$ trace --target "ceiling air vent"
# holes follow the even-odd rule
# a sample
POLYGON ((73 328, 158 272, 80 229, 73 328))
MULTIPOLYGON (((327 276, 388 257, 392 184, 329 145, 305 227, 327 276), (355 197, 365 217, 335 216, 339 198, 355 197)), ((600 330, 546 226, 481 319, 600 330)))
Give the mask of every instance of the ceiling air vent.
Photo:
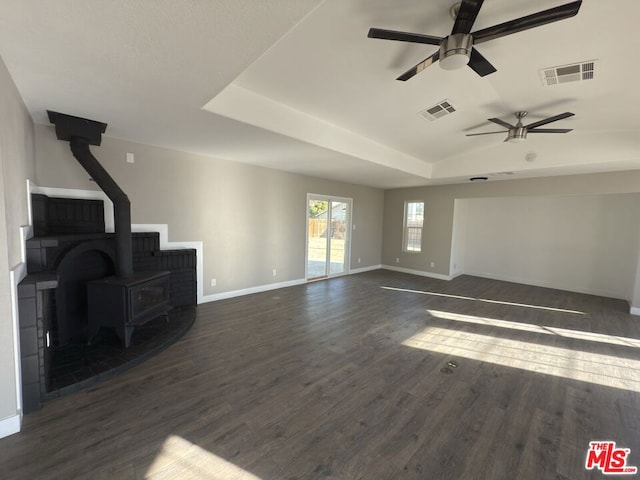
POLYGON ((574 64, 552 67, 545 68, 539 71, 544 86, 556 85, 566 83, 593 79, 596 61, 595 60, 591 60, 574 64))
POLYGON ((455 112, 456 110, 453 106, 449 100, 444 100, 440 102, 417 113, 422 118, 431 121, 433 121, 450 114, 455 112))

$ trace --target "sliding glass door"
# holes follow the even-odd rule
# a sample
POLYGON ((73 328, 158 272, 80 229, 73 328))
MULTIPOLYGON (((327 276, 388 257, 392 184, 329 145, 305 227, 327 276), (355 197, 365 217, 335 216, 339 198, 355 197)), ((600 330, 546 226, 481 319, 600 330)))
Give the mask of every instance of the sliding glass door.
POLYGON ((307 194, 307 237, 306 260, 306 279, 316 279, 340 275, 348 273, 348 267, 350 248, 351 214, 352 199, 331 197, 321 195, 307 194))

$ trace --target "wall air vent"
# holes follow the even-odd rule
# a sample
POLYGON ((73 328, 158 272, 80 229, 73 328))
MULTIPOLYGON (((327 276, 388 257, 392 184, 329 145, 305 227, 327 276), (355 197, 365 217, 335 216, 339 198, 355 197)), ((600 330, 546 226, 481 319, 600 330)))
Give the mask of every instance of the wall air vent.
POLYGON ((539 71, 544 86, 556 85, 566 83, 593 79, 595 70, 596 60, 587 61, 573 64, 545 68, 539 71))
POLYGON ((450 114, 455 112, 456 110, 453 106, 449 100, 445 99, 434 105, 423 110, 417 113, 419 116, 424 119, 429 121, 433 121, 450 114))

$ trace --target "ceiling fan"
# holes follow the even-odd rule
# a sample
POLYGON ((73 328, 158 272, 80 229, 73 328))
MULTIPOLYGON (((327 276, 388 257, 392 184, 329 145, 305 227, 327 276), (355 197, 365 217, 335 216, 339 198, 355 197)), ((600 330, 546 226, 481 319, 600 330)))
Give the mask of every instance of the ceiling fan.
POLYGON ((516 125, 512 125, 507 122, 497 118, 491 118, 487 120, 509 129, 508 130, 470 134, 466 136, 473 136, 503 133, 507 132, 508 136, 504 141, 509 141, 516 142, 525 140, 528 133, 568 133, 573 129, 560 129, 538 128, 539 127, 574 115, 575 113, 567 112, 525 125, 522 124, 522 119, 526 116, 528 112, 524 111, 514 113, 518 120, 516 125))
POLYGON ((455 16, 455 21, 450 35, 443 37, 374 28, 369 29, 368 37, 382 39, 435 45, 439 45, 439 50, 398 77, 397 80, 406 81, 438 60, 442 69, 451 70, 460 68, 468 64, 470 68, 482 77, 497 71, 477 50, 474 45, 536 27, 575 16, 578 12, 582 1, 576 1, 473 32, 471 30, 484 0, 462 0, 455 16))

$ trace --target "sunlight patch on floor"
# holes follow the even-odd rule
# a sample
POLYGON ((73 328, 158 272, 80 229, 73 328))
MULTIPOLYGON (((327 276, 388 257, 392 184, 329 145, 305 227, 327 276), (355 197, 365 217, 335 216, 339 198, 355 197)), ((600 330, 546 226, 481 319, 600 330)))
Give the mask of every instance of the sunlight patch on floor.
POLYGON ((538 305, 527 304, 494 300, 464 296, 440 293, 393 287, 381 286, 381 288, 388 290, 420 294, 425 295, 435 296, 458 299, 468 300, 496 304, 521 307, 537 309, 582 315, 586 315, 585 312, 538 305))
POLYGON ((549 335, 554 335, 581 340, 617 345, 640 348, 640 339, 603 334, 548 326, 542 326, 533 324, 501 320, 487 317, 482 317, 428 309, 427 312, 434 317, 443 319, 510 329, 549 335))
POLYGON ((148 480, 170 479, 183 480, 261 480, 260 478, 216 455, 178 436, 170 435, 165 441, 160 451, 147 471, 144 478, 148 480))
POLYGON ((448 355, 454 358, 465 358, 548 375, 558 376, 573 380, 583 381, 610 387, 640 392, 640 361, 613 356, 577 351, 564 348, 490 336, 436 327, 428 327, 404 341, 403 345, 448 355))

